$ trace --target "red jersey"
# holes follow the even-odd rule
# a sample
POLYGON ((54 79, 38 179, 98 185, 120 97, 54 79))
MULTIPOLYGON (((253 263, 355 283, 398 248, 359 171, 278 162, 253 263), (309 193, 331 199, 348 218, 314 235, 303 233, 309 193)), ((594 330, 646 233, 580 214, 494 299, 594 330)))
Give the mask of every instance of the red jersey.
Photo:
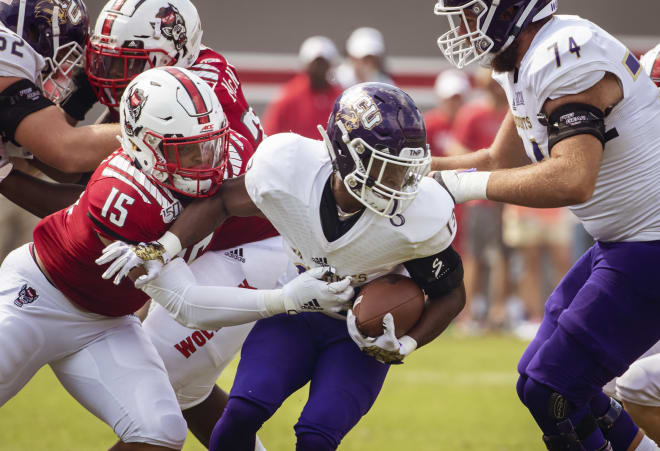
POLYGON ((264 133, 259 118, 245 99, 236 69, 228 63, 222 55, 207 47, 202 46, 199 56, 193 65, 187 68, 207 82, 214 90, 221 104, 228 121, 229 127, 247 139, 255 150, 264 137, 264 133))
POLYGON ((264 114, 264 127, 268 134, 272 134, 284 132, 293 132, 312 139, 319 139, 320 137, 317 127, 319 123, 325 128, 335 100, 342 92, 341 88, 332 84, 322 91, 312 90, 308 74, 299 74, 291 80, 283 87, 279 98, 268 107, 264 114))
MULTIPOLYGON (((182 202, 171 192, 137 169, 128 155, 119 150, 104 160, 94 173, 79 200, 71 207, 44 218, 34 230, 34 245, 44 266, 57 288, 70 300, 82 308, 92 312, 108 316, 120 316, 136 312, 148 299, 148 295, 134 288, 132 281, 126 279, 118 286, 100 276, 107 268, 96 265, 94 261, 100 256, 104 245, 96 234, 108 239, 136 243, 156 240, 167 230, 183 209, 182 202)), ((241 218, 247 222, 240 229, 223 226, 189 249, 185 249, 178 255, 190 262, 207 250, 215 235, 228 233, 237 234, 232 239, 240 244, 257 240, 269 230, 273 237, 276 233, 270 224, 253 218, 241 218)), ((241 174, 254 149, 246 139, 233 132, 231 137, 229 177, 241 174)))
POLYGON ((424 114, 424 118, 427 132, 427 140, 430 146, 432 155, 441 157, 446 155, 446 148, 448 143, 451 139, 451 130, 452 124, 445 112, 438 108, 431 110, 424 114))

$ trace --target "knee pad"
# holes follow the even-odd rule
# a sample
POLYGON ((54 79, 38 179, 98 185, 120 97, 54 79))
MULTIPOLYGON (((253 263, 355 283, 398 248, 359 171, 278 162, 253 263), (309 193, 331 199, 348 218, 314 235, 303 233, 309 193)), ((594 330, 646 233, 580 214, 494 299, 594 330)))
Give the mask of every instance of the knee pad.
POLYGON ((181 415, 169 414, 165 414, 160 416, 155 416, 150 424, 141 425, 136 428, 129 427, 124 434, 119 435, 120 440, 126 443, 143 443, 175 449, 181 449, 185 441, 187 434, 187 423, 181 415))
POLYGON ((225 420, 231 423, 235 431, 251 431, 253 435, 271 415, 265 408, 251 401, 241 398, 230 398, 224 411, 221 417, 221 421, 225 420))
POLYGON ((549 387, 539 383, 530 378, 525 383, 522 392, 522 397, 526 405, 544 433, 543 439, 548 450, 583 451, 597 449, 607 450, 609 445, 602 436, 595 418, 591 413, 588 405, 577 407, 562 395, 556 392, 549 387), (592 445, 595 441, 601 448, 597 448, 592 445), (589 449, 584 445, 589 442, 589 449))
POLYGON ((303 433, 297 435, 296 451, 331 451, 336 449, 338 446, 330 442, 326 437, 321 434, 309 433, 303 433))

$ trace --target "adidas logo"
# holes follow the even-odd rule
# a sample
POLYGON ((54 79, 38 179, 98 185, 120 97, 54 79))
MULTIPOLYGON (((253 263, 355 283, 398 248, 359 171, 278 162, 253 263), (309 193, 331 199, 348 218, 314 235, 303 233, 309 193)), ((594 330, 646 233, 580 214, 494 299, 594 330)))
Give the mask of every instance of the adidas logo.
POLYGON ((316 264, 320 266, 328 266, 328 262, 327 257, 312 257, 311 260, 316 264))
POLYGON ((241 262, 243 263, 247 262, 243 256, 243 248, 237 248, 239 249, 235 249, 225 252, 224 255, 241 262))
POLYGON ((323 309, 320 305, 316 299, 312 299, 312 300, 306 303, 301 306, 301 310, 316 311, 323 311, 323 309))

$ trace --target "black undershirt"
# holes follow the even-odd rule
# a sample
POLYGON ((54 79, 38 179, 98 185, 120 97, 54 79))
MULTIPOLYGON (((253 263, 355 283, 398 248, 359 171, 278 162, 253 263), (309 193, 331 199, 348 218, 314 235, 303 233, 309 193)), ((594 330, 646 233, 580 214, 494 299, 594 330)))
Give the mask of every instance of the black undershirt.
POLYGON ((353 216, 343 221, 339 219, 339 214, 336 200, 333 194, 331 181, 334 174, 331 174, 325 185, 322 196, 319 209, 322 228, 324 234, 328 242, 333 242, 348 232, 351 228, 363 214, 364 208, 353 216))

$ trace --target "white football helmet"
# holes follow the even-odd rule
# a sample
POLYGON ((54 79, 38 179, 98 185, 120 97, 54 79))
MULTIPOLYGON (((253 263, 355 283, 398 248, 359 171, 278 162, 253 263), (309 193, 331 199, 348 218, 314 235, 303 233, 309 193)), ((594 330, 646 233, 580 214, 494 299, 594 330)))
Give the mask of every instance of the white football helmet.
POLYGON ((140 169, 161 185, 190 197, 206 197, 216 192, 222 181, 227 163, 228 153, 227 149, 230 131, 220 103, 211 87, 196 75, 184 68, 166 67, 151 69, 137 76, 125 89, 119 105, 122 147, 139 165, 140 169))
POLYGON ((90 82, 96 92, 100 102, 111 107, 116 107, 123 91, 133 78, 144 71, 153 67, 168 66, 191 67, 199 55, 202 36, 201 22, 196 7, 188 0, 110 0, 104 7, 97 20, 87 48, 86 71, 90 82))
POLYGON ((642 56, 640 61, 645 71, 652 79, 656 85, 660 88, 660 44, 659 44, 642 56))

